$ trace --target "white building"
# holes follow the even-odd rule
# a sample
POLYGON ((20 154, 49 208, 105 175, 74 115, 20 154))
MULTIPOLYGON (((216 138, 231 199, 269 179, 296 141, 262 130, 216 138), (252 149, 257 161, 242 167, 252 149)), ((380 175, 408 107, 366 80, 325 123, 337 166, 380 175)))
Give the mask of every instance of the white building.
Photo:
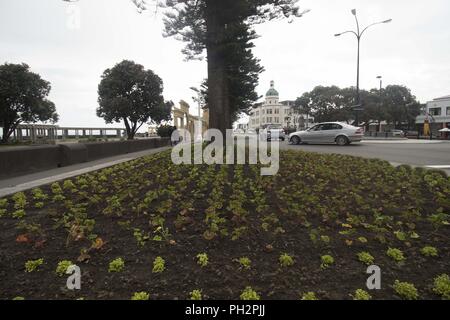
POLYGON ((437 98, 427 103, 425 114, 417 117, 416 124, 423 125, 428 122, 430 125, 432 132, 437 135, 439 130, 445 128, 450 128, 450 95, 439 98, 437 98))
POLYGON ((259 129, 268 124, 277 124, 281 125, 285 128, 300 129, 311 127, 314 122, 314 118, 310 116, 300 114, 294 110, 294 101, 279 101, 279 94, 274 85, 274 81, 271 81, 269 90, 267 91, 264 102, 256 104, 250 114, 249 128, 254 130, 259 129))

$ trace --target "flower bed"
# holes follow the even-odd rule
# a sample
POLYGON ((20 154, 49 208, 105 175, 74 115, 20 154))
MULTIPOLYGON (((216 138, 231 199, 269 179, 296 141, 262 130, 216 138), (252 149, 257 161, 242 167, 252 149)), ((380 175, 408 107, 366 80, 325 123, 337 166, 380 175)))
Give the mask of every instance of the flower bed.
POLYGON ((450 249, 450 179, 441 173, 406 167, 393 168, 386 162, 339 155, 325 155, 283 150, 279 175, 261 178, 259 166, 175 166, 170 160, 170 153, 166 152, 122 164, 0 200, 0 299, 24 298, 29 299, 241 299, 432 299, 449 298, 450 249), (370 291, 366 288, 366 268, 374 263, 382 270, 382 290, 370 291), (81 290, 67 290, 65 271, 73 263, 81 268, 81 290))

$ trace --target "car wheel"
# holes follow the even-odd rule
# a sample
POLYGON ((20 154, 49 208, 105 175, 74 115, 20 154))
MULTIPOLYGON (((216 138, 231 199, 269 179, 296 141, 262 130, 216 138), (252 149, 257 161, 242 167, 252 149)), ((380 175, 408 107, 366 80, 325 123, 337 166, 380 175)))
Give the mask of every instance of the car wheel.
POLYGON ((301 139, 297 136, 293 136, 291 139, 291 143, 295 145, 299 145, 301 143, 301 139))
POLYGON ((349 144, 349 141, 347 137, 343 136, 340 136, 336 138, 336 141, 337 145, 341 146, 345 146, 349 144))

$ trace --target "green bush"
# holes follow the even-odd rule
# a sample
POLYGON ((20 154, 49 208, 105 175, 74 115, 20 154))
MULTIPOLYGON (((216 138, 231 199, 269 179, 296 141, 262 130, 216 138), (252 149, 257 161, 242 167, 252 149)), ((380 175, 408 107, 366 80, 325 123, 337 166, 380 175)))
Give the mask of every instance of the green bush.
POLYGON ((168 125, 162 125, 157 128, 157 135, 163 138, 169 138, 173 135, 172 134, 176 129, 176 127, 168 125))

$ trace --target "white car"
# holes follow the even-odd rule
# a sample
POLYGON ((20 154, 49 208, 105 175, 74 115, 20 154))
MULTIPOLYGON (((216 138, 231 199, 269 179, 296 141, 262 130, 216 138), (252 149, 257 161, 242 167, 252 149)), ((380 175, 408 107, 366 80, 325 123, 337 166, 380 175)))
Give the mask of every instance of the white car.
POLYGON ((277 124, 268 124, 263 127, 260 131, 260 136, 262 140, 272 141, 273 140, 278 140, 285 141, 286 137, 286 134, 283 127, 281 125, 277 124))
POLYGON ((336 122, 330 122, 328 123, 321 123, 307 130, 293 133, 289 136, 289 142, 296 145, 303 143, 318 144, 336 144, 340 146, 344 146, 354 142, 361 142, 364 136, 364 131, 363 129, 348 124, 336 122))

